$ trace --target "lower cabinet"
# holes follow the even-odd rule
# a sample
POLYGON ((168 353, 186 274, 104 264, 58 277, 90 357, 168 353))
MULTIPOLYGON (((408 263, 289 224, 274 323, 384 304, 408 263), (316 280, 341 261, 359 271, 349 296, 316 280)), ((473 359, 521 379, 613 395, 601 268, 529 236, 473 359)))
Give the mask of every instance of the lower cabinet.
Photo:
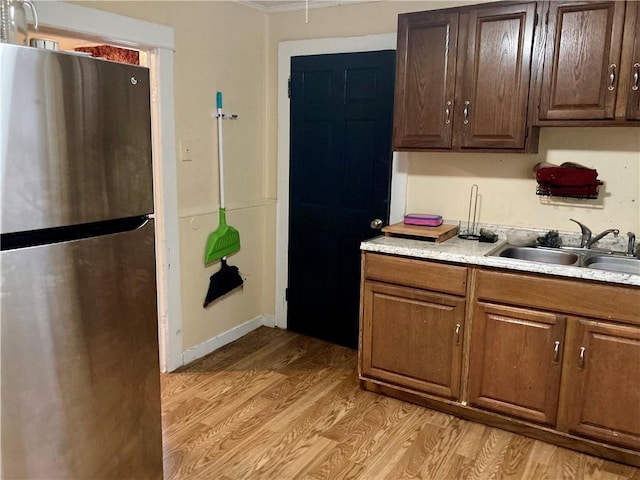
POLYGON ((553 426, 556 422, 560 386, 562 349, 566 320, 565 316, 528 309, 510 307, 478 302, 474 309, 469 370, 469 403, 474 406, 543 424, 553 426))
POLYGON ((465 266, 365 252, 363 258, 359 379, 363 387, 447 412, 585 452, 640 467, 640 288, 465 266))
POLYGON ((559 420, 559 428, 572 434, 595 439, 640 451, 640 327, 588 320, 579 318, 571 318, 568 326, 563 377, 563 385, 561 410, 559 420))
POLYGON ((465 302, 464 298, 411 288, 384 284, 377 282, 366 282, 364 286, 362 336, 362 374, 443 397, 454 399, 459 398, 462 352, 462 335, 465 302))

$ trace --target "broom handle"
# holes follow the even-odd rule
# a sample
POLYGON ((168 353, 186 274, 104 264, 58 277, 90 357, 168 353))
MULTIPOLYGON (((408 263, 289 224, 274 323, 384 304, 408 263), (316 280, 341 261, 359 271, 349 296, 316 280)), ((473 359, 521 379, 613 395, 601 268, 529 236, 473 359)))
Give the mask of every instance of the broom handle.
POLYGON ((217 112, 218 143, 219 178, 219 186, 220 208, 225 208, 224 189, 224 178, 223 155, 223 147, 222 124, 223 119, 222 106, 222 92, 217 92, 216 96, 217 112))

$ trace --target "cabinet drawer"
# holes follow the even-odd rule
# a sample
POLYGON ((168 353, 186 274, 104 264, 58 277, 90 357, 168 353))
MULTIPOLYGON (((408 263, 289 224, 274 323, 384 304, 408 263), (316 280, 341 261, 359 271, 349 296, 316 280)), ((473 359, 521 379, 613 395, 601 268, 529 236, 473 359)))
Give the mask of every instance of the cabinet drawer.
POLYGON ((369 253, 364 254, 364 272, 365 278, 383 282, 415 287, 435 291, 460 295, 465 295, 467 279, 467 267, 447 265, 422 260, 369 253))
POLYGON ((524 275, 520 273, 512 273, 480 270, 477 279, 477 299, 489 300, 527 307, 537 307, 546 310, 628 322, 640 324, 640 288, 628 287, 610 284, 600 284, 561 279, 545 276, 524 275))

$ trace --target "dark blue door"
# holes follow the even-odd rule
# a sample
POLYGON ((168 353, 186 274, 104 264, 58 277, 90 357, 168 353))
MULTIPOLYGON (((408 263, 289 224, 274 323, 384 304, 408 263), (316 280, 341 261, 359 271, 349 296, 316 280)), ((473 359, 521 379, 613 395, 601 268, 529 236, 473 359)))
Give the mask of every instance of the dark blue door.
POLYGON ((381 233, 369 225, 376 218, 388 223, 389 207, 393 97, 395 64, 395 51, 372 52, 294 57, 291 64, 290 185, 289 224, 288 303, 288 329, 357 349, 359 316, 360 242, 381 233))

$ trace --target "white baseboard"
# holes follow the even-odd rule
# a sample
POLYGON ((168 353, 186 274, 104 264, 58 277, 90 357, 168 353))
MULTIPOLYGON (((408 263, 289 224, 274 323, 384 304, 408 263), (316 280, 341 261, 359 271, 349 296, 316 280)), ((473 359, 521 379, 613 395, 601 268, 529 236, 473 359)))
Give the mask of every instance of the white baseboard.
POLYGON ((263 321, 263 325, 269 327, 274 328, 276 324, 275 315, 276 314, 264 314, 262 315, 263 321))
POLYGON ((182 355, 182 364, 186 365, 209 354, 222 347, 240 338, 261 326, 275 327, 275 316, 263 314, 255 318, 233 328, 221 334, 184 351, 182 355))

